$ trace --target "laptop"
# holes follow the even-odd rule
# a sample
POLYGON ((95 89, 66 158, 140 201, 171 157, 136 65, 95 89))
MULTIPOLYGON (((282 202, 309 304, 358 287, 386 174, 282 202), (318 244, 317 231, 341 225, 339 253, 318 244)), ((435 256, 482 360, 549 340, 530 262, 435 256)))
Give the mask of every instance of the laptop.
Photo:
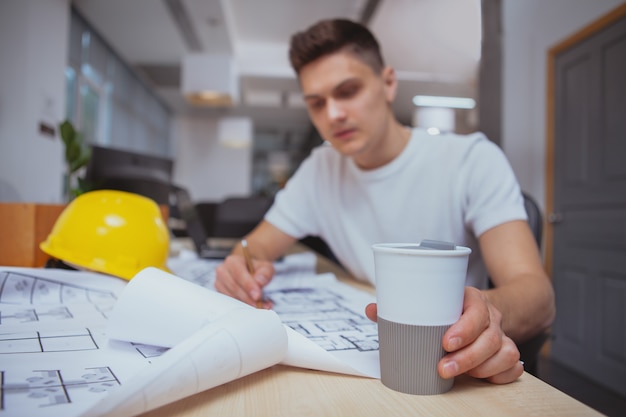
POLYGON ((183 188, 176 187, 174 191, 176 202, 176 206, 184 223, 188 235, 192 240, 199 258, 210 259, 223 259, 230 254, 232 247, 211 247, 208 243, 208 237, 205 230, 196 208, 187 190, 183 188))

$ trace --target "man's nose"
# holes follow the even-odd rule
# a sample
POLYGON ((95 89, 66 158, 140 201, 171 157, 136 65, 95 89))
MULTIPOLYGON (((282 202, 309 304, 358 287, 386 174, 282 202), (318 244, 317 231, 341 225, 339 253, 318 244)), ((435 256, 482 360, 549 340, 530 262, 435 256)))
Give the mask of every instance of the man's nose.
POLYGON ((342 106, 338 101, 334 100, 329 100, 327 106, 327 116, 328 116, 330 120, 334 120, 341 119, 345 118, 346 113, 342 106))

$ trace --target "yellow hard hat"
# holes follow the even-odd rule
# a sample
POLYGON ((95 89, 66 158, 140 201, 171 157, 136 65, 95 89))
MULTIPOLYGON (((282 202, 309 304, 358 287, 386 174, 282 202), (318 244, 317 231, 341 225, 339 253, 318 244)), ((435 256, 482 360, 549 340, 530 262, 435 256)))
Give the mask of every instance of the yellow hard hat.
POLYGON ((105 273, 129 280, 142 269, 152 266, 168 271, 166 265, 169 249, 169 234, 156 202, 146 197, 128 192, 109 190, 99 190, 85 193, 74 199, 63 211, 55 223, 47 239, 39 245, 43 252, 70 265, 105 273))

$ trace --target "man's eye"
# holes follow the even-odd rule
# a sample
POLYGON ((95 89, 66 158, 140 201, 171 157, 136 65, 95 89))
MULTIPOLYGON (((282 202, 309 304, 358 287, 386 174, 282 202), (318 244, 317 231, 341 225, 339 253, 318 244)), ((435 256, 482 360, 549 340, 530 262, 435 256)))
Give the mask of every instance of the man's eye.
POLYGON ((322 108, 324 104, 325 103, 321 100, 316 100, 314 101, 309 101, 308 105, 310 109, 317 110, 322 108))
POLYGON ((350 98, 354 96, 359 90, 359 86, 357 85, 353 85, 349 86, 346 86, 337 91, 337 97, 340 98, 350 98))

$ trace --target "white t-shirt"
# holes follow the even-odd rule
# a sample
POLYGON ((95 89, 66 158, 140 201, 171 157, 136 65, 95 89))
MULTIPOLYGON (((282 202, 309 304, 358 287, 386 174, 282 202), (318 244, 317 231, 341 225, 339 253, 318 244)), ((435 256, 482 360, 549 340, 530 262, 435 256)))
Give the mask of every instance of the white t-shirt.
POLYGON ((285 233, 297 239, 310 235, 322 237, 337 258, 356 278, 375 284, 373 252, 371 246, 375 243, 417 243, 424 239, 442 240, 471 248, 466 284, 480 288, 487 287, 487 272, 480 253, 477 237, 490 228, 508 221, 527 218, 518 182, 503 152, 482 134, 462 135, 449 134, 432 136, 421 129, 414 129, 408 144, 399 156, 384 166, 371 170, 362 170, 348 157, 343 156, 328 145, 322 145, 314 150, 276 196, 275 203, 265 216, 266 220, 285 233))

